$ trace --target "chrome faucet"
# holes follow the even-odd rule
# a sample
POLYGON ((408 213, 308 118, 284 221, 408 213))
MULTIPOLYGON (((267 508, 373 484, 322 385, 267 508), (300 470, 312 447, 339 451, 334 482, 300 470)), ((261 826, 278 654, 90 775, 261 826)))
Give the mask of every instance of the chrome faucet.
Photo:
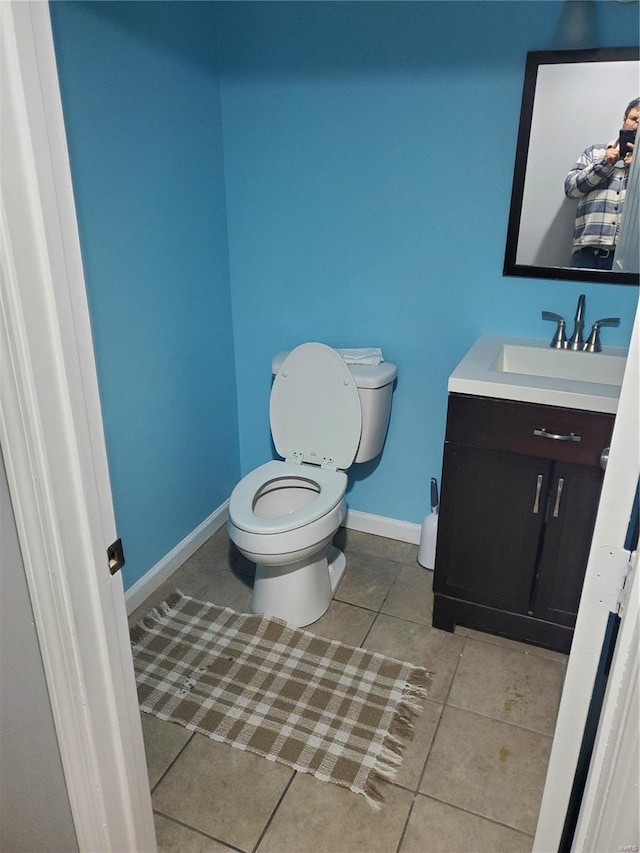
POLYGON ((591 353, 597 353, 602 351, 600 336, 600 327, 605 326, 619 326, 621 318, 605 318, 596 320, 593 324, 588 340, 583 342, 585 295, 581 294, 578 300, 574 322, 574 329, 570 339, 566 339, 566 320, 560 315, 552 312, 542 311, 542 319, 557 322, 557 328, 550 344, 550 348, 561 349, 568 349, 574 351, 583 351, 591 353))
POLYGON ((567 344, 567 348, 574 351, 582 350, 584 343, 582 334, 584 326, 585 295, 581 294, 578 300, 576 312, 574 320, 574 330, 567 344))

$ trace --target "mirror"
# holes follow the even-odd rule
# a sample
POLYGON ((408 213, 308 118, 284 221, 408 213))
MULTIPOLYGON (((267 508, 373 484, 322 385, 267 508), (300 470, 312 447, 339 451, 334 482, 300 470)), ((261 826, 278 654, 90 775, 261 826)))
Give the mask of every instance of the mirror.
MULTIPOLYGON (((628 104, 640 96, 640 67, 638 47, 583 50, 529 52, 527 57, 504 266, 504 275, 627 284, 639 284, 639 262, 636 256, 629 270, 620 271, 620 264, 613 263, 613 269, 573 268, 571 264, 577 200, 565 197, 564 180, 586 148, 600 143, 604 146, 617 139, 628 104)), ((640 171, 635 157, 628 175, 637 181, 640 171)), ((626 219, 631 221, 635 217, 622 215, 619 238, 624 230, 626 219)))

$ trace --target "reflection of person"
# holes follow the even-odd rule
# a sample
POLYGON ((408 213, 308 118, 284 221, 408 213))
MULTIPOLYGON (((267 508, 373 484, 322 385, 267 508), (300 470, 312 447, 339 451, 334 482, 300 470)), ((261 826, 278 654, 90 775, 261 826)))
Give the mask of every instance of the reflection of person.
MULTIPOLYGON (((620 159, 619 137, 615 141, 605 144, 592 145, 583 152, 565 180, 565 195, 578 200, 573 241, 573 252, 570 263, 571 267, 611 270, 613 263, 613 257, 620 224, 629 170, 633 155, 633 144, 624 159, 620 159)), ((636 98, 627 105, 623 121, 623 129, 637 130, 640 116, 640 98, 636 98)))

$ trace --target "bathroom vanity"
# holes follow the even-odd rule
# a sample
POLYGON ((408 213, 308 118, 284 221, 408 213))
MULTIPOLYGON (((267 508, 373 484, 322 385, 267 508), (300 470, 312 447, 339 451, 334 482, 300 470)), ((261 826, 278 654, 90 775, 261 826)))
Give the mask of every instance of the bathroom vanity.
POLYGON ((544 342, 481 337, 450 378, 434 586, 433 626, 452 632, 457 624, 566 652, 570 648, 588 556, 626 356, 623 350, 611 348, 598 354, 550 350, 544 342))

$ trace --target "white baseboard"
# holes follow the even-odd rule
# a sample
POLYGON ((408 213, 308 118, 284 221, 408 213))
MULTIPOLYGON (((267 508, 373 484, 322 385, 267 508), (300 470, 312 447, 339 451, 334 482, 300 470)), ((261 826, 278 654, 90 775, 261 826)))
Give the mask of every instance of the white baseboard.
POLYGON ((348 509, 343 526, 347 528, 418 545, 420 541, 421 528, 420 524, 394 519, 356 510, 348 509))
POLYGON ((130 614, 189 558, 199 549, 204 542, 226 523, 228 515, 228 500, 227 500, 179 543, 129 589, 125 592, 126 612, 130 614))

